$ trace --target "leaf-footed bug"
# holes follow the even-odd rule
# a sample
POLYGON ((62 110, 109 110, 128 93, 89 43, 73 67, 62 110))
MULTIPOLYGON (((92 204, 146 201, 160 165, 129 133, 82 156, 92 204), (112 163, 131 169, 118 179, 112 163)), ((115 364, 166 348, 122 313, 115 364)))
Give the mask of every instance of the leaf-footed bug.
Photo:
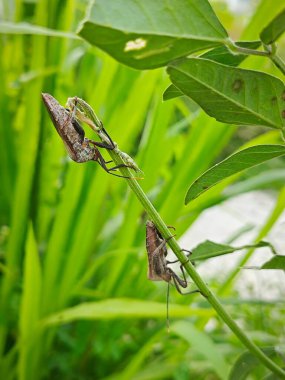
MULTIPOLYGON (((123 152, 119 149, 118 144, 112 140, 110 136, 105 129, 103 124, 101 120, 97 116, 91 106, 85 101, 79 97, 75 96, 75 97, 68 98, 66 105, 71 112, 74 118, 80 121, 85 123, 104 141, 110 144, 114 148, 112 148, 121 158, 126 165, 128 167, 139 173, 143 173, 134 160, 127 153, 123 152)), ((144 179, 140 177, 135 179, 144 179)))
MULTIPOLYGON (((176 288, 179 293, 183 295, 191 294, 199 292, 199 290, 195 290, 183 293, 180 288, 181 287, 185 289, 188 285, 185 274, 183 265, 186 263, 179 265, 184 279, 181 278, 170 268, 166 265, 178 262, 178 260, 171 262, 166 260, 167 253, 167 248, 166 246, 167 240, 164 239, 158 230, 153 222, 148 220, 146 223, 146 246, 148 257, 148 279, 152 281, 164 281, 168 283, 167 298, 167 325, 169 330, 169 311, 168 307, 169 293, 169 285, 172 281, 176 288)), ((189 252, 187 256, 190 256, 191 252, 186 250, 183 251, 189 252)), ((168 240, 172 238, 172 235, 168 240)))
MULTIPOLYGON (((185 289, 188 285, 182 263, 180 266, 183 277, 182 279, 170 268, 166 265, 174 263, 178 261, 170 262, 166 260, 167 252, 166 244, 167 240, 163 239, 163 238, 153 222, 147 220, 146 227, 146 245, 148 257, 148 278, 152 281, 165 281, 169 283, 172 279, 177 291, 181 294, 189 294, 193 292, 187 293, 182 293, 180 287, 185 289)), ((191 252, 187 251, 189 256, 191 252)))
POLYGON ((106 164, 112 161, 105 161, 97 147, 109 149, 114 149, 112 144, 105 142, 96 142, 85 137, 85 133, 82 127, 69 111, 60 105, 56 99, 49 94, 43 92, 42 96, 44 103, 48 111, 52 121, 66 148, 69 156, 72 160, 78 163, 83 163, 89 161, 97 161, 102 168, 108 173, 118 177, 129 178, 111 172, 121 167, 127 167, 127 165, 123 164, 118 165, 111 168, 107 168, 106 164))

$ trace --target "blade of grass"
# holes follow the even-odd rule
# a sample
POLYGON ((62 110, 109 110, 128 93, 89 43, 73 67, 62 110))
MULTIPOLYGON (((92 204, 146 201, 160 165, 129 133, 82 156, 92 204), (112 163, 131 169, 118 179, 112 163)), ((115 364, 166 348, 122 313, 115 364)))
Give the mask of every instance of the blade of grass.
MULTIPOLYGON (((14 193, 14 197, 12 215, 11 230, 7 252, 7 266, 13 275, 5 277, 2 285, 1 300, 1 306, 2 310, 7 308, 11 290, 12 290, 19 272, 26 233, 27 224, 31 203, 31 194, 35 172, 37 156, 37 151, 40 133, 40 97, 35 97, 35 94, 40 94, 42 86, 42 78, 38 78, 28 84, 25 90, 25 96, 27 100, 26 107, 25 117, 23 121, 24 125, 29 127, 24 128, 21 135, 21 159, 19 163, 19 172, 16 182, 16 189, 14 193)), ((40 69, 44 66, 45 58, 44 50, 45 48, 43 37, 33 36, 33 50, 31 58, 31 68, 35 70, 40 69)), ((6 333, 5 329, 1 324, 0 331, 0 356, 3 351, 6 333)), ((45 8, 45 2, 41 2, 38 9, 38 17, 44 20, 45 8)))
POLYGON ((26 253, 24 265, 23 286, 23 291, 20 310, 19 330, 20 334, 20 338, 23 343, 20 346, 20 354, 18 372, 19 379, 24 380, 29 380, 31 372, 36 378, 39 374, 37 368, 40 355, 40 350, 34 350, 35 338, 35 331, 40 315, 41 293, 41 285, 42 277, 37 245, 31 224, 30 224, 26 246, 26 253), (29 344, 24 344, 24 342, 29 342, 29 344))

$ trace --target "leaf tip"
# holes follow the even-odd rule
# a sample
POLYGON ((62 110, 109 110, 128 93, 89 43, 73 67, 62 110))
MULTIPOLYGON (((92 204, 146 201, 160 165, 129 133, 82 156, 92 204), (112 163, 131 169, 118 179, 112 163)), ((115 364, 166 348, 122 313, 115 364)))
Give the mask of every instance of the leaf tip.
POLYGON ((190 200, 189 196, 187 192, 184 202, 185 207, 188 203, 189 203, 191 199, 190 200))

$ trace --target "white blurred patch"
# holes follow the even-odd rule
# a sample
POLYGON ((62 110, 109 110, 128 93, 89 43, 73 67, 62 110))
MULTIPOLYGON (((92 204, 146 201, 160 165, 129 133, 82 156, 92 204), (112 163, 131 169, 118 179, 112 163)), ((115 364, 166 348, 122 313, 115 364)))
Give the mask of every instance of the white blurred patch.
MULTIPOLYGON (((181 247, 190 249, 207 239, 217 242, 224 243, 237 231, 246 225, 250 225, 254 226, 251 230, 245 233, 232 243, 233 246, 239 246, 253 242, 275 205, 276 199, 272 193, 263 191, 255 191, 249 193, 240 195, 212 208, 205 210, 189 230, 179 241, 181 247)), ((270 301, 284 298, 284 273, 280 270, 259 270, 241 269, 234 286, 243 298, 256 298, 270 301)), ((204 279, 215 278, 217 282, 222 283, 230 272, 241 259, 244 253, 240 251, 235 253, 214 258, 207 260, 199 265, 198 270, 201 275, 204 279)), ((279 254, 284 254, 285 250, 284 230, 285 220, 285 212, 279 218, 267 237, 262 239, 271 242, 277 250, 279 254)), ((250 260, 246 263, 246 267, 251 266, 260 266, 272 257, 272 254, 268 248, 263 248, 255 251, 250 260)))
POLYGON ((239 14, 246 14, 251 10, 252 6, 252 1, 246 0, 228 0, 225 2, 227 2, 229 9, 232 13, 236 15, 239 14))
POLYGON ((125 52, 136 50, 140 50, 146 47, 147 43, 147 40, 140 38, 136 38, 138 39, 132 40, 127 42, 124 49, 125 52))

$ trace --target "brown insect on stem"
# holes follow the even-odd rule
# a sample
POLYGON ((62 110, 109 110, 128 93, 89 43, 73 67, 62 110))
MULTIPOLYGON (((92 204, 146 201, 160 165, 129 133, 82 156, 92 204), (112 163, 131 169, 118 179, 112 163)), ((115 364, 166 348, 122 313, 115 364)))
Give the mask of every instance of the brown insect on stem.
MULTIPOLYGON (((166 248, 167 241, 162 236, 152 221, 147 221, 146 226, 146 246, 148 257, 148 279, 152 281, 164 281, 168 283, 167 298, 167 325, 169 330, 169 311, 168 307, 169 303, 169 284, 172 282, 179 293, 183 295, 192 294, 200 291, 196 290, 182 293, 181 288, 187 288, 188 284, 183 266, 186 264, 181 264, 180 267, 183 277, 183 279, 178 276, 172 269, 167 266, 170 264, 178 262, 180 260, 176 260, 172 262, 166 260, 167 253, 167 246, 166 248)), ((184 250, 184 251, 188 252, 188 257, 192 252, 184 250)), ((172 238, 172 235, 168 240, 172 238)))
POLYGON ((96 142, 85 137, 85 133, 84 130, 79 123, 68 110, 61 106, 56 99, 49 94, 43 92, 42 97, 53 123, 67 150, 69 157, 74 161, 78 163, 83 163, 89 161, 96 161, 108 173, 118 177, 130 178, 111 172, 121 167, 128 167, 124 164, 117 165, 111 168, 107 168, 106 164, 113 161, 105 161, 97 147, 113 150, 114 146, 105 142, 96 142))
POLYGON ((171 282, 172 279, 177 291, 181 294, 189 294, 187 293, 182 293, 180 287, 187 288, 188 284, 186 278, 184 270, 183 265, 180 266, 183 277, 182 279, 170 268, 166 265, 174 263, 179 261, 170 262, 166 260, 167 253, 167 249, 166 245, 167 241, 163 238, 153 222, 147 220, 146 227, 146 245, 148 256, 148 278, 152 281, 162 281, 171 282))

